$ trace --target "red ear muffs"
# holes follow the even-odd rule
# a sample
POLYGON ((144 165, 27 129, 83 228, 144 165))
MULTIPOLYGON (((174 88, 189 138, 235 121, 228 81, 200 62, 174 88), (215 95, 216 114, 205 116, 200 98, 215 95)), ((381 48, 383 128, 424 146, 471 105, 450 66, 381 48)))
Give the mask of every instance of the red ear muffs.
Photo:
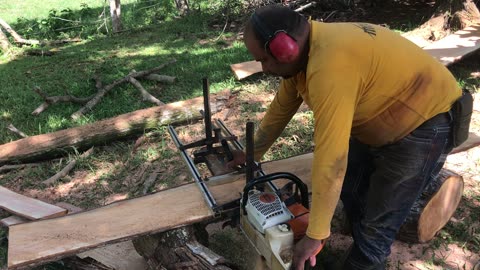
POLYGON ((259 16, 254 12, 252 15, 251 20, 256 31, 262 38, 265 42, 264 46, 265 50, 280 62, 283 63, 290 63, 294 61, 298 58, 299 54, 299 48, 297 43, 295 39, 291 36, 284 30, 278 30, 273 32, 269 26, 261 20, 259 16))
POLYGON ((268 43, 268 48, 272 55, 280 62, 285 63, 289 63, 294 61, 298 58, 299 50, 297 42, 290 36, 284 31, 281 31, 276 33, 272 39, 268 43))

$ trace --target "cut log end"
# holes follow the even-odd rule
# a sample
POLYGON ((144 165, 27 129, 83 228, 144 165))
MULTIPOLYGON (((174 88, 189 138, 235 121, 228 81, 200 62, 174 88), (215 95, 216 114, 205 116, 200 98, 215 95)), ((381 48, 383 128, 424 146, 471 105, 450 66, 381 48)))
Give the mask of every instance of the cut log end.
POLYGON ((445 173, 438 177, 446 177, 446 179, 440 188, 437 192, 426 205, 418 222, 418 240, 422 243, 427 242, 433 238, 437 232, 441 230, 447 223, 453 215, 459 204, 462 196, 464 185, 463 179, 461 176, 454 174, 449 175, 445 173))
POLYGON ((438 176, 425 190, 422 195, 413 207, 407 219, 397 235, 397 239, 410 243, 424 243, 432 240, 437 233, 444 227, 453 215, 459 204, 463 193, 464 183, 461 176, 451 171, 443 169, 438 176))

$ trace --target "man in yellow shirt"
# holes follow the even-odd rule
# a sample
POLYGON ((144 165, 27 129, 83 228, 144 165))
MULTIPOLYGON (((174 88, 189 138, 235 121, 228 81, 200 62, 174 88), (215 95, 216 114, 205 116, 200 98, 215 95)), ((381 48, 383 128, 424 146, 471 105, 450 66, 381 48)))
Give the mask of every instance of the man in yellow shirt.
POLYGON ((450 125, 452 121, 450 110, 453 104, 461 95, 461 91, 451 73, 441 64, 417 46, 396 33, 379 26, 363 23, 324 23, 308 20, 288 8, 280 6, 268 6, 256 10, 247 23, 244 34, 245 45, 256 60, 261 62, 264 73, 283 77, 279 89, 255 135, 255 159, 259 160, 278 137, 303 101, 310 107, 314 114, 314 158, 312 166, 312 201, 307 235, 296 244, 293 262, 294 269, 302 269, 307 260, 314 264, 314 256, 323 239, 329 238, 331 218, 340 197, 343 201, 351 226, 354 241, 342 269, 383 269, 396 234, 419 195, 442 168, 445 157, 452 149, 450 125))

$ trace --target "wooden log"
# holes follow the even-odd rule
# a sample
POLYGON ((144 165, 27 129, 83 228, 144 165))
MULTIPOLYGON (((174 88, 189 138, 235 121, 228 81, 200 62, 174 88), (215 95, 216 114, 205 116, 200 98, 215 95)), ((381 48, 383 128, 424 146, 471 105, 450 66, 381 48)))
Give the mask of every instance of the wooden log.
POLYGON ((173 83, 177 81, 177 78, 175 77, 165 75, 155 74, 151 74, 145 77, 146 79, 155 81, 165 83, 169 83, 169 84, 173 83))
POLYGON ((182 266, 188 266, 188 269, 204 270, 221 269, 232 269, 226 266, 227 263, 225 259, 207 248, 203 245, 196 241, 198 230, 192 225, 162 233, 152 235, 142 236, 132 241, 137 252, 143 256, 147 262, 148 268, 152 270, 159 269, 178 269, 182 266))
MULTIPOLYGON (((69 153, 74 149, 84 150, 93 146, 105 143, 106 142, 123 138, 155 128, 159 126, 173 124, 178 124, 202 118, 200 111, 203 110, 203 97, 199 97, 193 99, 171 103, 163 106, 159 106, 136 111, 82 126, 63 130, 51 133, 33 136, 8 143, 0 145, 0 165, 9 163, 30 161, 55 157, 69 153)), ((231 94, 227 91, 211 96, 211 112, 215 113, 221 110, 229 99, 224 97, 231 94)))
POLYGON ((2 28, 1 26, 0 29, 0 50, 4 52, 7 52, 9 49, 11 45, 9 41, 7 36, 3 33, 2 28))
POLYGON ((463 178, 459 175, 449 170, 443 169, 437 178, 433 180, 431 184, 426 188, 414 205, 406 221, 397 235, 397 239, 410 243, 424 243, 433 239, 437 232, 441 230, 447 223, 450 219, 455 211, 461 199, 464 186, 463 178))

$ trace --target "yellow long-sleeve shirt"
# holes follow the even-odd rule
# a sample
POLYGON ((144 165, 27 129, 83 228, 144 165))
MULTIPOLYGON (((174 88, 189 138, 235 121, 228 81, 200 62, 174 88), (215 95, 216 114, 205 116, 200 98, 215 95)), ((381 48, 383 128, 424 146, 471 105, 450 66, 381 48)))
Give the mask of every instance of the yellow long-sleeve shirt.
POLYGON ((383 27, 362 23, 324 23, 311 21, 309 61, 306 72, 302 72, 291 78, 282 81, 278 92, 260 125, 255 137, 255 158, 259 160, 281 133, 303 101, 310 107, 314 114, 314 138, 315 146, 312 173, 312 203, 307 236, 316 239, 326 239, 330 234, 330 224, 340 193, 346 171, 349 142, 351 136, 368 145, 379 146, 395 142, 407 135, 426 120, 440 113, 448 111, 453 103, 462 94, 455 79, 445 67, 420 48, 399 35, 383 27))

